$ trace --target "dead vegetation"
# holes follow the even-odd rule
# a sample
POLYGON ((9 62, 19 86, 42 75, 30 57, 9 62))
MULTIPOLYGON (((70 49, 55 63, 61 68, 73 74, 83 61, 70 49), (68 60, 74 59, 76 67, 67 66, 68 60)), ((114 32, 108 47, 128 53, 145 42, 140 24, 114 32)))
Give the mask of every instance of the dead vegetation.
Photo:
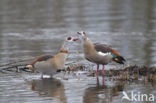
MULTIPOLYGON (((150 82, 156 82, 156 68, 154 65, 153 67, 141 66, 133 65, 135 66, 128 66, 123 68, 125 69, 118 68, 114 68, 109 70, 105 70, 104 75, 105 76, 113 78, 115 80, 127 81, 138 80, 142 80, 150 82)), ((2 71, 19 72, 23 72, 21 71, 28 72, 32 73, 33 71, 30 70, 24 67, 28 64, 19 64, 11 63, 9 64, 1 65, 0 68, 1 73, 2 71)), ((82 71, 86 71, 90 72, 90 75, 88 76, 95 76, 96 70, 92 70, 88 69, 91 67, 80 64, 68 64, 68 67, 66 69, 62 70, 59 71, 76 71, 80 70, 82 71)), ((100 72, 99 76, 100 74, 102 77, 102 72, 103 71, 99 70, 100 72)))
MULTIPOLYGON (((105 70, 104 75, 104 76, 111 77, 115 80, 127 81, 140 80, 151 82, 156 82, 156 67, 154 66, 152 67, 142 66, 132 65, 134 66, 128 66, 123 68, 125 69, 118 68, 114 68, 109 70, 105 70)), ((67 69, 68 71, 71 70, 69 71, 82 70, 88 70, 90 69, 86 69, 90 67, 86 67, 82 65, 71 65, 73 66, 69 66, 67 69)), ((95 76, 96 74, 96 70, 92 70, 94 71, 90 71, 90 75, 88 76, 95 76)), ((102 70, 98 70, 101 72, 98 74, 102 76, 102 70)))
POLYGON ((139 66, 136 65, 132 66, 128 66, 123 69, 116 69, 116 68, 109 70, 105 71, 105 76, 112 77, 113 77, 119 80, 139 80, 141 79, 145 81, 155 82, 156 80, 156 67, 152 66, 154 67, 139 66))

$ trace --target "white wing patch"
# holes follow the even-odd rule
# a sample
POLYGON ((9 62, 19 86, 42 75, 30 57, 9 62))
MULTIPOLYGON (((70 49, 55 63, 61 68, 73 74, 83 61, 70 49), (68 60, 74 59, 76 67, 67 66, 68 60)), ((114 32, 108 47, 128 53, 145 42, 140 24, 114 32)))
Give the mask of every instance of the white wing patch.
POLYGON ((110 52, 104 53, 100 51, 97 53, 102 56, 111 55, 111 53, 110 52))

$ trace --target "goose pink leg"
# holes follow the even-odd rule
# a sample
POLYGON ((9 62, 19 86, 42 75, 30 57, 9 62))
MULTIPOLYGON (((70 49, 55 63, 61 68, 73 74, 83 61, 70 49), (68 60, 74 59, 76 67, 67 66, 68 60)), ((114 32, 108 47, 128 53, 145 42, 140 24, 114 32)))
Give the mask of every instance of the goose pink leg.
POLYGON ((99 76, 99 65, 97 63, 97 68, 96 75, 99 76))
POLYGON ((103 70, 102 73, 104 77, 104 70, 105 66, 103 64, 103 70))

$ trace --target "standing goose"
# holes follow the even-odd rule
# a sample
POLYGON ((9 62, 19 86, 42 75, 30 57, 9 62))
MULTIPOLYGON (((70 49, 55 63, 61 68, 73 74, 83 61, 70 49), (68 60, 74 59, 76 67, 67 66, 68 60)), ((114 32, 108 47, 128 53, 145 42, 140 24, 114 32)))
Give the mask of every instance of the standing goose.
POLYGON ((99 73, 99 65, 102 64, 103 66, 103 70, 102 74, 104 75, 104 65, 108 64, 109 62, 114 61, 117 63, 121 64, 125 64, 124 63, 126 60, 121 56, 120 55, 116 50, 111 48, 110 46, 103 44, 99 43, 95 43, 93 44, 86 35, 86 33, 84 32, 78 32, 76 33, 80 36, 79 37, 83 44, 85 58, 89 61, 97 64, 97 73, 96 71, 97 76, 99 73))
POLYGON ((32 61, 31 64, 27 65, 26 68, 30 68, 29 69, 38 71, 42 73, 41 78, 43 78, 43 74, 46 74, 51 76, 57 72, 58 71, 62 69, 64 69, 65 65, 65 63, 68 53, 68 48, 69 44, 73 42, 74 41, 78 40, 78 38, 76 38, 68 37, 64 42, 59 52, 59 54, 58 52, 55 56, 49 55, 44 55, 40 56, 32 61))

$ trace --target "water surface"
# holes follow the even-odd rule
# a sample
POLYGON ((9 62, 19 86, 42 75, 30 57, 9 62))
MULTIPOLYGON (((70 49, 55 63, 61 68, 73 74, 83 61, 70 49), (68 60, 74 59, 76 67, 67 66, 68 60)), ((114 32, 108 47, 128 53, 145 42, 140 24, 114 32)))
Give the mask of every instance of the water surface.
MULTIPOLYGON (((156 0, 92 0, 43 0, 1 0, 0 3, 0 65, 8 63, 17 62, 23 60, 28 60, 43 54, 50 54, 55 55, 59 50, 66 36, 70 35, 75 36, 76 32, 81 30, 86 31, 87 36, 94 42, 101 42, 110 45, 119 51, 121 55, 125 57, 127 61, 127 64, 134 65, 133 64, 151 66, 156 66, 156 0)), ((20 103, 36 102, 40 103, 51 102, 76 102, 93 103, 91 102, 104 103, 112 102, 115 103, 120 103, 123 90, 128 91, 138 91, 146 93, 155 93, 155 86, 148 83, 146 84, 138 82, 127 84, 125 82, 123 86, 117 86, 121 83, 109 82, 107 85, 107 82, 97 85, 96 77, 86 77, 83 73, 80 77, 80 80, 76 77, 69 78, 68 80, 55 80, 48 79, 40 80, 39 77, 34 79, 28 73, 25 77, 24 73, 20 74, 8 72, 10 73, 0 73, 0 102, 15 103, 19 102, 20 103), (32 78, 26 81, 23 78, 24 74, 24 78, 32 78), (44 88, 44 83, 47 84, 44 88), (53 90, 57 91, 52 92, 53 90)), ((68 57, 67 63, 71 62, 82 63, 87 66, 89 62, 88 63, 83 57, 82 49, 79 41, 70 46, 70 54, 68 57)), ((106 70, 110 68, 115 64, 106 65, 106 70)))

